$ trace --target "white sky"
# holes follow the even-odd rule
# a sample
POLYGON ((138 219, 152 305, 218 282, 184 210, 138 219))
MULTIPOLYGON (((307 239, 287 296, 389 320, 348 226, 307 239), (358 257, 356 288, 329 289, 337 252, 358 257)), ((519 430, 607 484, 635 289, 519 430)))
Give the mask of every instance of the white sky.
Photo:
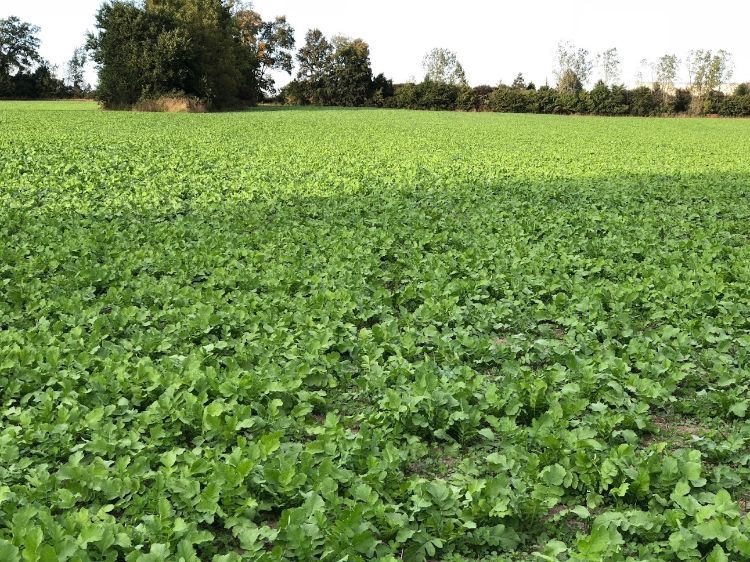
MULTIPOLYGON (((519 71, 540 86, 547 79, 553 84, 552 69, 557 42, 562 39, 570 40, 594 54, 609 47, 617 47, 623 64, 622 80, 632 85, 643 57, 653 60, 666 53, 675 53, 683 59, 690 49, 725 49, 733 53, 735 62, 735 82, 750 81, 750 2, 746 0, 727 0, 715 4, 692 0, 633 0, 611 7, 609 2, 590 0, 551 0, 517 1, 463 0, 459 3, 440 0, 380 0, 374 3, 349 0, 254 0, 254 6, 265 19, 284 14, 295 29, 299 47, 308 28, 318 27, 327 35, 341 33, 366 40, 370 44, 373 73, 384 72, 396 82, 422 78, 421 60, 425 52, 437 46, 456 50, 471 85, 510 83, 519 71)), ((83 43, 85 32, 93 28, 94 14, 103 0, 0 0, 0 18, 14 15, 41 27, 42 55, 62 69, 75 47, 83 43)), ((279 85, 289 79, 279 78, 279 85)))

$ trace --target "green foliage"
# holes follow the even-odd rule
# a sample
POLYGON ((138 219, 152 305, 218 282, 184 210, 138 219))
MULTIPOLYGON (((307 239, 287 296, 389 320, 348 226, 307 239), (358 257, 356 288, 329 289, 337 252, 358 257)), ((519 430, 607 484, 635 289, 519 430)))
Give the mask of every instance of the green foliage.
POLYGON ((360 39, 353 39, 342 36, 334 37, 330 43, 320 30, 314 29, 307 32, 305 43, 297 54, 299 69, 297 79, 286 86, 282 93, 287 102, 293 104, 303 104, 345 106, 384 105, 386 98, 393 95, 393 85, 382 74, 373 80, 368 43, 360 39))
POLYGON ((650 116, 658 114, 659 102, 659 98, 656 92, 652 89, 645 86, 628 91, 627 95, 628 103, 631 115, 640 116, 650 116))
MULTIPOLYGON (((488 111, 510 113, 572 114, 586 114, 616 116, 624 115, 645 116, 671 115, 691 111, 692 96, 688 90, 675 90, 671 95, 656 85, 653 89, 646 86, 628 90, 622 85, 609 86, 602 81, 598 82, 590 92, 583 90, 579 80, 568 72, 571 85, 561 89, 521 87, 522 80, 517 79, 515 86, 500 85, 494 88, 487 86, 472 88, 428 81, 418 84, 402 84, 394 87, 390 96, 384 94, 375 105, 396 108, 437 110, 488 111)), ((715 92, 695 100, 701 104, 696 113, 739 117, 750 116, 750 97, 741 89, 730 96, 715 92)), ((288 102, 297 103, 304 94, 298 92, 302 84, 294 84, 287 88, 288 102)))
POLYGON ((583 89, 583 85, 581 80, 577 74, 571 69, 566 69, 561 75, 557 85, 557 89, 560 94, 579 94, 583 89))
POLYGON ((590 92, 590 109, 592 113, 602 115, 623 115, 628 113, 629 108, 627 102, 627 92, 623 86, 614 85, 610 88, 606 83, 600 80, 590 92))
POLYGON ((352 39, 344 37, 338 37, 336 43, 336 48, 333 55, 333 101, 335 105, 344 106, 361 106, 367 103, 373 88, 373 81, 369 55, 369 46, 361 39, 352 39))
POLYGON ((750 129, 740 120, 649 120, 381 111, 262 110, 223 115, 155 115, 92 111, 89 104, 0 103, 0 522, 0 560, 7 561, 449 561, 749 560, 750 556, 750 333, 750 246, 746 199, 750 170, 750 129))
POLYGON ((0 98, 17 99, 69 98, 73 92, 60 80, 54 76, 54 68, 39 55, 40 42, 38 36, 40 28, 13 16, 0 20, 0 98))
POLYGON ((467 82, 465 72, 457 57, 456 53, 450 50, 443 48, 434 48, 424 56, 423 63, 423 68, 425 72, 424 82, 458 86, 466 86, 467 82))
POLYGON ((532 104, 535 97, 535 92, 517 87, 513 87, 500 86, 493 91, 488 97, 487 102, 487 107, 492 111, 519 113, 523 113, 533 111, 532 104))
POLYGON ((38 51, 40 44, 38 36, 40 29, 36 26, 22 21, 16 16, 0 19, 0 75, 9 76, 30 71, 35 63, 42 61, 38 51))
POLYGON ((231 11, 231 5, 220 0, 149 0, 141 6, 124 0, 115 0, 103 4, 96 16, 96 33, 89 35, 87 45, 99 70, 98 98, 107 108, 132 107, 138 100, 148 100, 175 93, 198 98, 217 108, 225 108, 239 103, 250 104, 257 102, 265 93, 275 93, 274 84, 268 73, 271 69, 291 72, 291 49, 293 45, 293 31, 284 18, 280 17, 271 22, 263 22, 259 15, 251 10, 231 11))

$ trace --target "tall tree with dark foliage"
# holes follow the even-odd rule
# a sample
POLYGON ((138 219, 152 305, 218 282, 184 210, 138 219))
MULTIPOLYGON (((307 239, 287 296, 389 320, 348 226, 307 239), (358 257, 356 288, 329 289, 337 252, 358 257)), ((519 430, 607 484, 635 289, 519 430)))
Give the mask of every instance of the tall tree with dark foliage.
POLYGON ((97 13, 96 22, 97 31, 89 36, 87 45, 99 70, 99 98, 107 107, 128 106, 142 99, 177 93, 201 98, 217 109, 239 104, 253 104, 263 97, 264 92, 274 93, 273 81, 267 73, 273 69, 291 71, 293 31, 284 18, 280 17, 271 22, 264 22, 257 13, 241 5, 220 0, 147 0, 142 7, 123 0, 114 0, 104 4, 97 13))

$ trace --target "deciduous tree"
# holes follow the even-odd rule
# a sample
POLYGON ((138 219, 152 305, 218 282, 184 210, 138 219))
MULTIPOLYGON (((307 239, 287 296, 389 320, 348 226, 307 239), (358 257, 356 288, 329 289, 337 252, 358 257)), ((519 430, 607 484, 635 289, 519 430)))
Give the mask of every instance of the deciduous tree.
POLYGON ((674 87, 677 76, 680 63, 680 59, 675 54, 666 54, 661 56, 653 66, 653 73, 656 79, 656 81, 662 89, 669 87, 674 87))
POLYGON ((6 19, 0 19, 0 75, 10 76, 20 72, 26 72, 42 60, 38 51, 40 43, 37 35, 40 31, 39 27, 22 21, 18 17, 12 16, 6 19))
POLYGON ((300 48, 296 56, 299 67, 297 77, 299 81, 305 85, 306 96, 309 102, 315 104, 326 104, 331 96, 331 83, 333 71, 333 61, 334 49, 332 45, 319 29, 312 29, 306 33, 304 45, 300 48))
POLYGON ((582 84, 586 84, 590 77, 593 68, 593 64, 589 57, 589 53, 586 49, 578 48, 570 41, 560 41, 558 45, 556 57, 556 63, 554 71, 554 75, 559 84, 567 71, 572 71, 582 84))
POLYGON ((333 71, 334 79, 335 102, 337 105, 352 106, 364 105, 367 101, 369 96, 372 82, 372 73, 369 55, 369 45, 361 39, 351 39, 347 37, 340 36, 335 38, 333 42, 335 46, 333 71))
POLYGON ((423 60, 423 66, 425 73, 425 80, 428 81, 453 85, 467 85, 467 82, 464 69, 458 60, 456 53, 447 49, 441 48, 435 48, 426 54, 423 60))
POLYGON ((609 86, 620 80, 621 72, 621 63, 617 49, 618 48, 611 48, 597 54, 596 59, 596 66, 599 71, 600 78, 605 85, 609 86))
POLYGON ((85 81, 85 67, 87 63, 87 55, 85 47, 82 46, 75 49, 69 61, 67 62, 65 74, 67 82, 73 91, 73 95, 80 96, 87 88, 85 81))

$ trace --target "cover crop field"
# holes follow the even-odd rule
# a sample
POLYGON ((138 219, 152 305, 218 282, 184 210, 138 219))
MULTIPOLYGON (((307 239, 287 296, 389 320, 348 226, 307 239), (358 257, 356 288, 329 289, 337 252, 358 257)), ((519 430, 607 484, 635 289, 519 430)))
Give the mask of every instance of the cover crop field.
POLYGON ((176 115, 101 112, 88 105, 2 103, 0 115, 0 561, 245 561, 706 560, 750 560, 750 121, 589 118, 364 110, 263 110, 230 114, 176 115))

